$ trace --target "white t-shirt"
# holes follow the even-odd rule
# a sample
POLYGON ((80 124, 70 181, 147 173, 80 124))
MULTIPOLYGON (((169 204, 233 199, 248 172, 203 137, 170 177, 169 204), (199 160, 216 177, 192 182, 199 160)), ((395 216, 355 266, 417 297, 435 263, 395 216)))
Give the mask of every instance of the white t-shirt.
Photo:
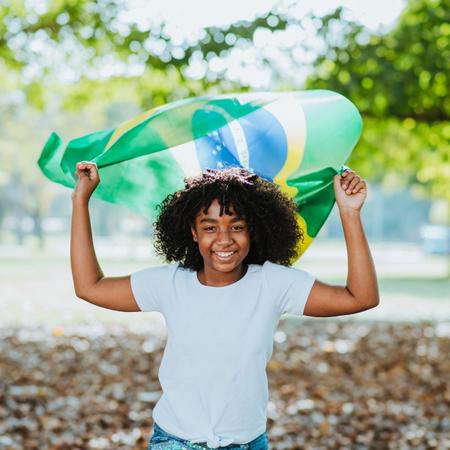
POLYGON ((302 270, 267 262, 262 265, 250 265, 244 277, 232 284, 222 287, 214 287, 201 284, 197 277, 197 272, 181 268, 178 263, 145 269, 131 274, 131 285, 136 302, 142 311, 160 311, 165 318, 167 330, 167 341, 159 372, 159 378, 163 392, 153 412, 153 420, 167 432, 195 443, 206 442, 210 448, 247 443, 266 431, 268 392, 266 366, 273 352, 273 339, 280 316, 285 313, 302 315, 310 291, 315 279, 311 274, 302 270))

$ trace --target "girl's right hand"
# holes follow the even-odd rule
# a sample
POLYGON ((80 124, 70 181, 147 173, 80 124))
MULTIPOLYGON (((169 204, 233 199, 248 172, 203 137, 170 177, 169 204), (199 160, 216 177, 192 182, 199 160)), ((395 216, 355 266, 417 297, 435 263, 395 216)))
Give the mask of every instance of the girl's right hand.
POLYGON ((78 176, 78 180, 74 190, 72 194, 72 200, 77 200, 88 201, 92 194, 96 188, 100 181, 97 165, 94 162, 82 161, 76 164, 76 170, 75 174, 78 176))

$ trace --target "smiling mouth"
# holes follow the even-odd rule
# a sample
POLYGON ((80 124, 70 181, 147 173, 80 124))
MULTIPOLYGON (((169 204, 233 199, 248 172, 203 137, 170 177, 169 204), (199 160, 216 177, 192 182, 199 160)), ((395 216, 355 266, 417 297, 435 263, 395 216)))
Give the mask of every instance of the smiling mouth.
POLYGON ((224 260, 230 259, 237 251, 224 252, 220 252, 214 251, 213 252, 219 259, 224 260))

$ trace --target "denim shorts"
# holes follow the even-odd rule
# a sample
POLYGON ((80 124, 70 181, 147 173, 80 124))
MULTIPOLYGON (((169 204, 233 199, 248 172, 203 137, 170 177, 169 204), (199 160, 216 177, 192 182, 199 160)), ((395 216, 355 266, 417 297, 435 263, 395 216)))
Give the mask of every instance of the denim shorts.
MULTIPOLYGON (((205 443, 192 443, 189 441, 170 434, 166 432, 155 423, 153 435, 150 438, 148 450, 211 450, 205 443)), ((253 440, 245 444, 231 444, 224 447, 220 447, 220 449, 235 450, 269 450, 268 434, 265 432, 253 440)))

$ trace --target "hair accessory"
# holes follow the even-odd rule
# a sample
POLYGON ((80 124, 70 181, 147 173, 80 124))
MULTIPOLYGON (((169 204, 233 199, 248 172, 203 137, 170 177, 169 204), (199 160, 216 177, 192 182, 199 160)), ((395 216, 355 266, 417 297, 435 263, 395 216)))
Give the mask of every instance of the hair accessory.
POLYGON ((204 172, 205 176, 214 180, 221 179, 226 180, 237 179, 242 183, 246 185, 253 186, 258 177, 257 175, 253 173, 246 169, 239 167, 229 167, 225 169, 211 169, 207 168, 204 172))

